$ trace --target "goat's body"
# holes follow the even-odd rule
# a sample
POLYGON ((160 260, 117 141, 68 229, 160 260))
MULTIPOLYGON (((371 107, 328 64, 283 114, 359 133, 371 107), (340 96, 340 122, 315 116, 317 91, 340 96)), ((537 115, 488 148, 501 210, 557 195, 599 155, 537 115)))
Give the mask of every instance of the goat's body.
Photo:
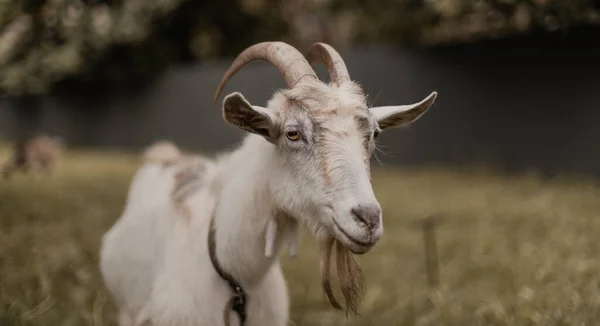
POLYGON ((326 63, 332 83, 326 84, 319 80, 302 53, 283 42, 263 42, 247 48, 233 62, 217 88, 216 100, 228 80, 245 65, 256 60, 268 61, 275 65, 283 76, 289 89, 277 91, 264 107, 252 105, 237 91, 223 99, 222 111, 225 122, 249 133, 242 146, 216 162, 205 160, 205 168, 185 170, 177 150, 167 143, 159 143, 145 153, 146 162, 133 180, 123 215, 104 238, 101 256, 101 269, 106 283, 121 311, 120 320, 121 326, 140 325, 164 326, 173 325, 224 325, 226 315, 238 325, 236 313, 224 309, 232 294, 228 284, 217 273, 210 259, 207 239, 210 226, 214 220, 216 258, 222 268, 242 286, 247 294, 247 326, 284 326, 288 320, 288 296, 278 259, 283 243, 288 242, 290 255, 295 255, 298 223, 305 224, 324 245, 321 263, 322 286, 334 307, 341 308, 331 293, 329 274, 332 247, 336 243, 337 269, 348 311, 356 312, 356 300, 361 291, 362 274, 350 254, 365 254, 378 242, 383 233, 382 212, 370 182, 370 159, 375 148, 375 139, 382 130, 412 123, 429 109, 438 94, 433 93, 421 102, 403 106, 368 107, 365 94, 360 86, 352 81, 339 54, 327 44, 315 43, 308 52, 309 60, 326 63))
MULTIPOLYGON (((202 183, 181 203, 189 214, 181 214, 171 196, 175 183, 178 165, 164 167, 159 163, 146 163, 138 171, 131 184, 126 206, 122 215, 104 238, 101 253, 101 270, 107 286, 120 310, 120 326, 147 325, 224 325, 223 311, 233 292, 228 285, 216 272, 209 258, 207 238, 211 218, 215 209, 222 179, 235 178, 241 182, 257 176, 245 175, 231 176, 223 173, 223 169, 232 164, 249 163, 247 158, 241 162, 242 156, 235 153, 224 158, 218 165, 211 161, 205 161, 206 168, 202 173, 202 183)), ((288 318, 288 301, 287 290, 277 258, 270 259, 264 258, 264 240, 257 239, 256 243, 243 243, 244 236, 230 246, 225 239, 236 234, 229 235, 220 231, 237 228, 224 226, 232 222, 225 217, 216 220, 217 230, 217 257, 225 269, 243 270, 247 268, 256 271, 256 275, 239 275, 248 297, 246 325, 286 325, 288 318), (259 266, 246 266, 252 262, 259 262, 259 266)), ((238 320, 236 312, 229 312, 232 321, 238 320)), ((282 241, 277 241, 277 253, 282 241)), ((265 216, 265 225, 271 217, 265 216)), ((249 150, 242 148, 237 152, 249 150)))

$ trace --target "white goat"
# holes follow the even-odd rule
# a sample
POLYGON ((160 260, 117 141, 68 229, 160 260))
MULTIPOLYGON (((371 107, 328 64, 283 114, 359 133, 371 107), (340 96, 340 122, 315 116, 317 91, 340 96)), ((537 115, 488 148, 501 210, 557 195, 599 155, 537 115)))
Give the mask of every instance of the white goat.
MULTIPOLYGON (((274 63, 290 88, 277 91, 265 107, 253 106, 238 92, 225 96, 222 107, 225 122, 249 132, 239 148, 212 161, 207 159, 196 161, 194 173, 185 173, 181 163, 167 166, 151 162, 146 163, 136 172, 123 214, 104 237, 101 252, 101 271, 106 284, 120 310, 119 325, 222 325, 277 326, 288 325, 289 303, 287 289, 278 258, 284 243, 289 242, 290 253, 294 254, 298 223, 305 224, 323 243, 337 244, 337 250, 361 254, 368 252, 383 235, 381 209, 370 184, 370 158, 375 147, 374 139, 382 130, 411 123, 428 110, 438 95, 434 92, 421 102, 405 106, 368 107, 362 89, 351 80, 339 54, 327 44, 317 43, 311 46, 306 58, 294 48, 282 42, 265 42, 248 47, 235 60, 218 87, 215 102, 228 80, 246 64, 258 60, 274 63), (319 81, 310 65, 313 61, 325 64, 331 77, 331 84, 319 81), (194 190, 183 190, 192 181, 194 190), (172 196, 183 191, 185 196, 172 196)), ((347 303, 355 293, 342 286, 347 303)), ((345 256, 342 265, 351 263, 351 256, 345 256)), ((323 279, 323 286, 327 289, 328 281, 323 279)))

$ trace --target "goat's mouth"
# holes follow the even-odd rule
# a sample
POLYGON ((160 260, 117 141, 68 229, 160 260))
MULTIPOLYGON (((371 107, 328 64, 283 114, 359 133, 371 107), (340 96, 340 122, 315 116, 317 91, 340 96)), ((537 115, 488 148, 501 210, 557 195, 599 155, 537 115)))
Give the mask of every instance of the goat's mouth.
POLYGON ((372 248, 376 241, 373 241, 372 236, 369 237, 369 241, 364 241, 352 236, 341 227, 334 218, 333 221, 333 225, 334 233, 337 239, 350 251, 355 254, 363 254, 368 252, 372 248))

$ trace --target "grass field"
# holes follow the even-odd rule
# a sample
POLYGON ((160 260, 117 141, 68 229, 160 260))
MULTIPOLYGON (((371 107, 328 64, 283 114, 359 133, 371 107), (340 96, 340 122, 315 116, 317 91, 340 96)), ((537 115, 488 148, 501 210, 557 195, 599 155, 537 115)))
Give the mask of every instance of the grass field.
MULTIPOLYGON (((385 233, 380 243, 369 253, 358 258, 365 270, 369 288, 359 308, 362 317, 346 320, 344 314, 328 308, 320 290, 316 244, 308 233, 304 232, 299 255, 296 259, 283 258, 292 303, 291 316, 294 325, 590 325, 600 323, 600 248, 597 240, 600 236, 600 188, 592 182, 567 179, 544 181, 534 175, 506 177, 483 171, 453 171, 441 169, 393 171, 388 168, 374 172, 375 191, 384 209, 385 233), (425 275, 422 234, 413 222, 434 213, 441 213, 446 220, 437 228, 441 284, 438 290, 428 290, 425 275)), ((107 154, 77 152, 67 154, 54 175, 17 176, 8 181, 0 180, 0 325, 115 325, 115 309, 103 286, 98 269, 98 248, 101 237, 119 215, 123 206, 128 184, 137 164, 135 157, 117 153, 107 154)))

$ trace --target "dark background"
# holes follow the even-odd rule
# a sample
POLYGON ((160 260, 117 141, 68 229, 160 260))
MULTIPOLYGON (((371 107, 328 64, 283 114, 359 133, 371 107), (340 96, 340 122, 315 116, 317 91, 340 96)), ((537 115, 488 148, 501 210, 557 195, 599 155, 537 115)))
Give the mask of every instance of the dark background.
MULTIPOLYGON (((599 47, 600 29, 593 23, 550 31, 532 27, 527 33, 507 33, 501 37, 491 32, 480 37, 463 38, 449 37, 445 40, 414 42, 414 33, 402 32, 410 29, 402 24, 397 29, 381 23, 381 39, 361 32, 339 47, 353 79, 363 85, 376 105, 406 104, 420 100, 434 90, 440 94, 433 108, 409 129, 386 132, 381 138, 382 150, 388 154, 378 156, 385 164, 420 165, 450 164, 461 166, 484 163, 509 171, 537 170, 549 175, 564 172, 600 176, 600 114, 598 89, 600 85, 599 47)), ((10 140, 41 133, 62 136, 70 147, 137 150, 158 139, 169 139, 186 148, 208 152, 230 149, 242 137, 240 132, 224 123, 220 115, 220 106, 212 101, 216 86, 235 55, 252 41, 265 41, 261 37, 275 37, 273 26, 281 23, 283 35, 294 35, 294 26, 284 24, 280 16, 276 22, 264 23, 251 20, 245 22, 259 32, 248 31, 245 39, 230 47, 221 47, 221 52, 194 60, 183 54, 147 74, 121 74, 111 88, 99 72, 113 63, 125 72, 126 65, 144 57, 138 45, 126 51, 118 47, 106 52, 109 59, 92 60, 89 68, 81 73, 85 78, 69 76, 59 80, 53 88, 43 92, 26 91, 5 96, 0 103, 0 135, 10 140), (260 32, 260 25, 272 34, 260 32)), ((263 105, 275 89, 285 85, 274 67, 259 62, 243 69, 228 85, 225 92, 240 91, 253 103, 263 105)), ((302 51, 316 37, 337 45, 335 35, 324 33, 303 38, 289 38, 302 51)), ((153 34, 157 40, 186 29, 184 24, 166 24, 161 33, 153 34)), ((437 20, 428 20, 420 25, 416 18, 421 11, 397 11, 414 20, 413 26, 428 26, 437 20)), ((385 9, 365 9, 364 16, 376 22, 385 9)), ((327 80, 325 69, 320 65, 316 71, 327 80)), ((146 44, 149 57, 154 48, 146 44)), ((333 13, 339 11, 334 0, 333 13)))

